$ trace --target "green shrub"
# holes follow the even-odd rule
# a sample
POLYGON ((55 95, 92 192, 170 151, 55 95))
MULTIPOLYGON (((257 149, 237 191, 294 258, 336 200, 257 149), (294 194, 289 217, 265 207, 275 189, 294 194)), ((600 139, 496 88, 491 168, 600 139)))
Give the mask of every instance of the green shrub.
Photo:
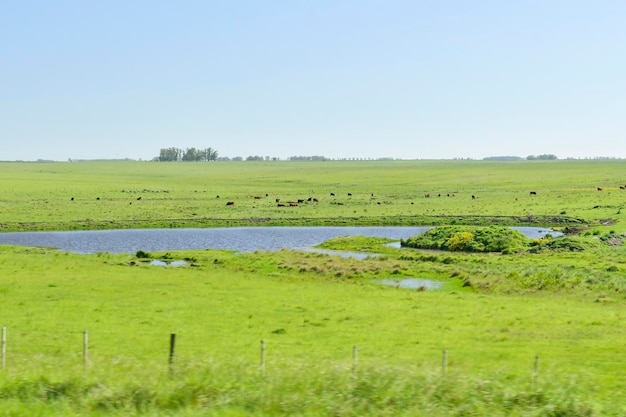
POLYGON ((136 257, 140 259, 146 259, 150 258, 150 254, 142 250, 138 250, 136 253, 136 257))
POLYGON ((518 231, 504 227, 497 226, 483 227, 461 226, 440 226, 429 230, 423 234, 401 241, 402 246, 426 249, 436 249, 452 251, 479 252, 492 252, 513 253, 521 251, 525 249, 530 245, 530 241, 525 235, 518 231))
POLYGON ((591 249, 598 248, 600 245, 597 240, 573 236, 564 237, 553 239, 536 239, 531 242, 531 252, 538 252, 542 250, 547 250, 564 252, 566 251, 575 252, 579 252, 591 249))

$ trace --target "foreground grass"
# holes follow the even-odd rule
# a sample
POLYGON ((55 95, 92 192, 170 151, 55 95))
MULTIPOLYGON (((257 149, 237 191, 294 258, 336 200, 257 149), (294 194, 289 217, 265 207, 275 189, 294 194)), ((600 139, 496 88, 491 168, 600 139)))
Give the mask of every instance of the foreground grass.
MULTIPOLYGON (((554 282, 566 281, 566 285, 528 286, 527 281, 545 281, 559 256, 552 254, 533 254, 531 263, 524 256, 472 255, 400 250, 375 246, 376 239, 352 238, 326 244, 336 248, 355 247, 384 250, 386 255, 361 261, 324 255, 287 251, 238 254, 225 251, 184 251, 166 255, 190 261, 188 267, 154 267, 131 255, 77 255, 38 248, 1 247, 0 313, 8 332, 7 366, 0 374, 0 407, 10 415, 279 415, 621 415, 625 410, 614 399, 624 391, 623 328, 625 298, 617 271, 594 270, 596 279, 581 285, 568 285, 577 280, 577 268, 565 269, 554 282), (445 280, 442 291, 409 291, 372 284, 373 278, 400 278, 414 276, 445 280), (178 334, 174 367, 168 368, 169 333, 178 334), (82 366, 82 331, 89 330, 89 365, 82 366), (265 373, 260 371, 260 340, 266 343, 265 373), (447 375, 443 377, 442 350, 448 351, 447 375), (535 354, 540 356, 540 370, 534 385, 535 354), (358 346, 358 360, 354 376, 352 348, 358 346)), ((599 253, 590 253, 560 261, 581 266, 599 253)))
POLYGON ((547 381, 537 385, 496 375, 474 375, 470 377, 453 374, 444 375, 428 369, 365 367, 353 373, 344 367, 312 366, 294 366, 262 374, 241 366, 226 367, 203 363, 195 363, 177 372, 184 375, 145 373, 141 382, 106 378, 92 373, 77 373, 72 378, 44 377, 27 377, 11 382, 1 381, 0 396, 11 400, 1 401, 4 416, 37 415, 166 415, 203 416, 245 415, 348 416, 377 415, 410 416, 446 416, 481 415, 504 416, 561 416, 621 415, 625 409, 617 403, 602 408, 588 396, 595 388, 584 378, 573 378, 555 383, 552 375, 547 375, 547 381))

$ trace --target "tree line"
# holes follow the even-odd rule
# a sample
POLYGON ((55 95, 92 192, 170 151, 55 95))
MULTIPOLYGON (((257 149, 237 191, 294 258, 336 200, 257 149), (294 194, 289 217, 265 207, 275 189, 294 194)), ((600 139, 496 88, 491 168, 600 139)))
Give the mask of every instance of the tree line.
POLYGON ((184 150, 180 148, 171 147, 161 149, 158 159, 160 161, 190 161, 194 162, 201 161, 216 161, 218 158, 218 151, 210 147, 203 149, 197 149, 193 147, 184 150))
MULTIPOLYGON (((483 160, 498 161, 512 161, 523 160, 524 158, 517 156, 491 156, 483 158, 483 160)), ((525 158, 527 160, 558 160, 557 156, 552 154, 543 154, 541 155, 530 155, 525 158)))

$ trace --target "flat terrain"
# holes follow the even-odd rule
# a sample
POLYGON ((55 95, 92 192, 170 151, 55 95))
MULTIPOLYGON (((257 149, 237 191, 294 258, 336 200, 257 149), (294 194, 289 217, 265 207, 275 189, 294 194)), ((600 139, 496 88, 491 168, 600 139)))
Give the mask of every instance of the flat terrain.
POLYGON ((216 226, 248 224, 522 224, 549 225, 568 232, 560 249, 504 255, 390 248, 384 239, 356 237, 335 239, 322 245, 327 248, 383 253, 381 257, 360 260, 291 251, 243 253, 209 250, 166 253, 77 255, 51 249, 0 246, 0 325, 6 326, 7 339, 4 368, 0 371, 0 407, 6 415, 170 415, 174 416, 241 415, 490 415, 494 416, 625 415, 626 407, 620 399, 625 389, 626 250, 623 245, 626 165, 620 161, 402 161, 163 163, 122 161, 67 163, 0 163, 0 227, 4 230, 66 230, 92 228, 216 226), (428 278, 444 282, 438 291, 417 291, 377 285, 375 279, 428 278), (182 267, 150 266, 149 259, 187 259, 182 267), (175 358, 169 360, 170 334, 177 334, 175 358), (88 354, 84 357, 84 331, 88 331, 88 354), (279 207, 276 201, 297 203, 292 207, 279 207), (266 348, 261 369, 261 340, 266 348))
POLYGON ((0 163, 0 227, 4 230, 59 230, 146 227, 224 226, 248 224, 334 224, 449 224, 453 222, 480 224, 493 223, 558 225, 586 223, 593 225, 616 222, 621 225, 621 209, 625 200, 626 170, 622 161, 365 161, 168 163, 120 161, 112 162, 37 163, 0 163))

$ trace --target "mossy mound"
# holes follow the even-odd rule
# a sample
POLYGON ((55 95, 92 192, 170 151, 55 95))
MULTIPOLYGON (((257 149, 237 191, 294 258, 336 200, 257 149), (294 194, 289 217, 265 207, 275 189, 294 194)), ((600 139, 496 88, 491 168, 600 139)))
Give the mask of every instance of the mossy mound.
POLYGON ((462 226, 441 226, 430 229, 423 234, 400 241, 402 246, 425 249, 435 249, 453 251, 478 252, 488 252, 515 253, 527 249, 532 241, 522 233, 516 230, 505 227, 497 226, 482 227, 462 226))

